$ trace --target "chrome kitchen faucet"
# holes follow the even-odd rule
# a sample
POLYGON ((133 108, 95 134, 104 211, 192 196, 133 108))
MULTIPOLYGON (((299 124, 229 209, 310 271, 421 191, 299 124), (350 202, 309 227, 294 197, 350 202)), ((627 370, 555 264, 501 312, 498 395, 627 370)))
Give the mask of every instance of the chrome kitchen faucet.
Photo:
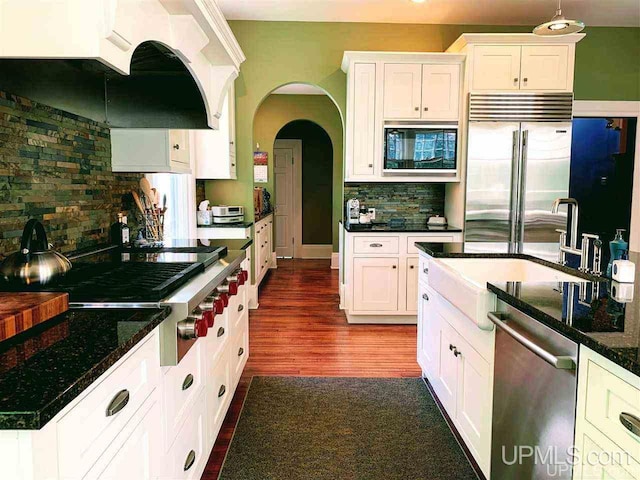
POLYGON ((580 257, 580 266, 578 269, 583 272, 598 275, 602 274, 601 267, 601 256, 602 242, 597 235, 585 233, 582 236, 581 243, 578 247, 578 222, 579 206, 577 200, 573 198, 558 198, 553 202, 551 212, 554 214, 558 213, 560 205, 566 204, 571 211, 571 224, 570 228, 571 232, 570 244, 567 244, 567 229, 561 229, 556 230, 560 235, 560 246, 558 263, 562 265, 566 265, 566 254, 569 253, 580 257), (590 244, 593 244, 593 256, 591 268, 588 267, 590 244))

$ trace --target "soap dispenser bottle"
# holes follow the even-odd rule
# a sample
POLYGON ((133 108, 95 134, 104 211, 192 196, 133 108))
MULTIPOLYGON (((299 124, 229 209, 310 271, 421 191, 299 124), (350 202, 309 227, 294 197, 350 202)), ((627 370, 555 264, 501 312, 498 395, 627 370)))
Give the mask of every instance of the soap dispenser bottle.
POLYGON ((621 259, 624 253, 628 248, 628 243, 623 239, 623 235, 624 229, 617 229, 616 232, 615 238, 609 243, 610 247, 610 261, 607 267, 607 276, 610 277, 612 276, 612 269, 614 260, 618 260, 621 259))

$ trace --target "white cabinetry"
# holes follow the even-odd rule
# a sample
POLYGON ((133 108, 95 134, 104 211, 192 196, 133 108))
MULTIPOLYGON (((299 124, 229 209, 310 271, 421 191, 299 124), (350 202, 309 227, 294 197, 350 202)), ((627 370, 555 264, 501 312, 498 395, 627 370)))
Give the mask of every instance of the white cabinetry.
POLYGON ((111 129, 112 157, 112 168, 113 172, 172 173, 191 173, 191 154, 189 130, 144 129, 137 129, 111 129))
POLYGON ((490 477, 492 406, 494 346, 494 332, 480 330, 473 321, 452 305, 429 285, 429 268, 432 258, 422 253, 419 260, 420 268, 419 277, 418 341, 417 360, 424 374, 462 438, 486 477, 490 477))
POLYGON ((344 284, 341 289, 342 295, 341 304, 345 308, 348 321, 352 323, 416 323, 418 307, 418 251, 415 247, 415 242, 428 242, 441 243, 461 241, 462 234, 458 232, 443 233, 352 232, 344 229, 344 284))
POLYGON ((255 284, 256 288, 261 282, 267 272, 273 265, 273 215, 269 215, 256 223, 254 227, 255 232, 254 241, 254 247, 255 251, 254 255, 255 263, 254 267, 255 277, 255 284))
POLYGON ((235 90, 232 85, 225 97, 222 114, 219 120, 219 130, 193 130, 193 145, 196 173, 196 179, 237 179, 235 136, 235 90))
POLYGON ((574 480, 611 479, 622 479, 631 480, 640 479, 640 436, 627 428, 623 422, 640 424, 640 378, 581 344, 579 352, 575 444, 581 460, 574 468, 574 480))
POLYGON ((585 34, 576 34, 554 37, 541 37, 531 34, 463 34, 449 47, 448 52, 466 53, 468 57, 468 90, 473 92, 490 91, 512 91, 569 92, 573 90, 575 44, 583 38, 585 34))
POLYGON ((461 99, 463 55, 444 53, 347 52, 343 56, 342 69, 347 75, 347 98, 345 166, 345 181, 396 182, 454 182, 459 180, 458 174, 430 174, 398 175, 383 171, 384 135, 385 122, 392 123, 402 121, 419 123, 440 122, 450 122, 454 124, 460 120, 463 103, 461 99))

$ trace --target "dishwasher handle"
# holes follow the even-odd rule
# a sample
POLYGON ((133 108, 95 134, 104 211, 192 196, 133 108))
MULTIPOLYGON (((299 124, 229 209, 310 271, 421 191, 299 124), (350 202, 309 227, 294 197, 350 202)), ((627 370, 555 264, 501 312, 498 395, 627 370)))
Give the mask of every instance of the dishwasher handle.
POLYGON ((557 369, 574 370, 576 365, 575 361, 572 357, 566 356, 558 356, 554 355, 530 340, 506 324, 502 319, 505 315, 499 312, 489 312, 487 316, 489 320, 519 343, 532 352, 557 369))

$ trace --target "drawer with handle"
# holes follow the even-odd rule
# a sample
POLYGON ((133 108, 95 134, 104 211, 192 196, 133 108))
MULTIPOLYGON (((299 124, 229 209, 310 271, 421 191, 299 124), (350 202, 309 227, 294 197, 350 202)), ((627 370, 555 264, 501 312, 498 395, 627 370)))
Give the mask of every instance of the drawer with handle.
POLYGON ((427 236, 411 236, 407 237, 407 254, 417 254, 421 251, 415 245, 416 242, 434 243, 449 243, 454 241, 454 235, 435 234, 427 236))
POLYGON ((219 356, 224 354, 224 351, 228 343, 230 336, 229 319, 229 309, 227 308, 222 315, 216 315, 213 327, 209 330, 208 335, 204 338, 206 347, 206 354, 205 359, 207 372, 216 364, 219 356))
POLYGON ((360 237, 356 236, 353 240, 353 249, 355 254, 386 254, 399 253, 399 236, 362 236, 360 237))
POLYGON ((208 446, 213 444, 221 426, 228 406, 231 401, 234 392, 231 384, 230 355, 221 355, 213 367, 207 377, 207 394, 208 436, 208 446))
MULTIPOLYGON (((636 462, 640 462, 640 379, 635 386, 629 383, 590 359, 586 365, 587 371, 585 420, 618 445, 633 458, 636 462)), ((621 368, 614 364, 613 367, 621 368)))
POLYGON ((81 478, 89 469, 118 434, 127 424, 135 413, 158 385, 160 380, 158 336, 155 331, 139 344, 137 349, 95 382, 95 387, 83 397, 66 413, 59 419, 56 425, 57 432, 59 469, 61 478, 81 478))
POLYGON ((205 397, 202 392, 193 403, 188 417, 177 433, 177 438, 167 457, 170 464, 167 470, 170 474, 170 478, 174 480, 193 479, 200 478, 204 464, 208 458, 208 452, 205 445, 206 435, 205 397))
POLYGON ((230 357, 230 364, 232 369, 231 373, 233 382, 234 389, 241 375, 249 355, 248 323, 242 322, 240 331, 238 331, 234 341, 231 345, 229 353, 230 357))
POLYGON ((206 344, 204 339, 199 339, 177 366, 170 367, 165 373, 163 380, 163 393, 165 409, 165 430, 166 446, 170 448, 182 423, 190 416, 194 401, 202 390, 204 377, 206 344))

